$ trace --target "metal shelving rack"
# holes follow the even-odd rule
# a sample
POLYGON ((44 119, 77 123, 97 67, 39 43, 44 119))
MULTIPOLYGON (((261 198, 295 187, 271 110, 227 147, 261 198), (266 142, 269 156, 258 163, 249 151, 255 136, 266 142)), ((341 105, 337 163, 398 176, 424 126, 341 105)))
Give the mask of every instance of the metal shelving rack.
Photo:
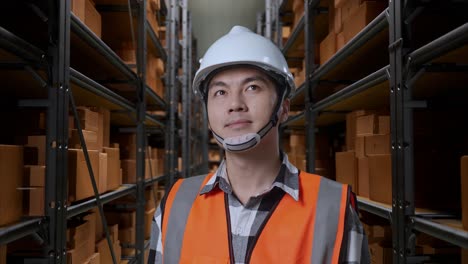
MULTIPOLYGON (((416 263, 428 259, 428 256, 416 256, 415 252, 414 231, 422 232, 463 248, 468 248, 468 232, 448 224, 438 218, 448 217, 441 214, 428 214, 414 208, 414 187, 412 109, 426 107, 428 102, 412 100, 414 93, 424 93, 423 86, 416 81, 431 71, 432 63, 452 62, 452 68, 465 73, 468 55, 468 26, 466 22, 423 46, 411 51, 409 47, 411 39, 408 33, 408 24, 421 12, 420 5, 429 4, 416 1, 390 1, 388 8, 377 17, 323 65, 315 65, 314 51, 315 39, 323 39, 326 29, 320 28, 326 12, 326 0, 304 0, 305 14, 299 21, 282 49, 290 64, 297 65, 298 55, 295 49, 300 43, 305 43, 305 53, 300 56, 306 59, 306 81, 299 86, 292 99, 291 108, 302 111, 288 120, 284 126, 293 129, 306 129, 306 149, 307 171, 315 172, 315 132, 322 127, 344 121, 344 114, 352 110, 365 109, 385 106, 390 108, 392 152, 393 204, 389 205, 377 203, 366 198, 357 197, 360 209, 388 220, 392 226, 394 263, 416 263), (328 80, 339 80, 347 86, 338 91, 318 96, 319 85, 326 84, 328 80), (372 50, 388 54, 387 58, 359 64, 367 50, 372 50), (358 64, 364 70, 349 72, 352 64, 358 64), (366 102, 364 98, 373 98, 366 102)), ((279 17, 287 15, 289 0, 280 1, 279 17)))
MULTIPOLYGON (((32 39, 43 46, 39 48, 0 25, 0 57, 7 60, 2 69, 16 69, 30 80, 29 86, 20 85, 19 94, 27 99, 19 98, 18 105, 33 107, 45 107, 47 111, 46 159, 45 216, 25 218, 18 223, 0 228, 0 244, 6 244, 28 235, 37 234, 45 241, 46 247, 44 256, 39 261, 43 263, 66 263, 66 228, 68 219, 98 206, 102 215, 102 205, 128 194, 135 194, 137 199, 136 207, 136 245, 130 245, 136 249, 132 263, 143 263, 143 255, 146 247, 144 237, 144 189, 158 181, 167 179, 165 175, 144 180, 144 167, 146 139, 146 129, 154 127, 161 129, 166 129, 163 122, 146 113, 148 107, 165 110, 169 106, 145 84, 146 76, 146 58, 147 42, 157 50, 159 57, 166 61, 173 61, 172 54, 167 54, 153 30, 146 19, 146 0, 131 4, 126 1, 114 6, 96 6, 101 10, 128 12, 137 18, 137 70, 136 74, 100 39, 83 24, 70 10, 70 1, 40 1, 35 4, 15 3, 8 7, 14 12, 24 12, 19 7, 29 7, 39 18, 42 23, 41 40, 32 39), (67 207, 67 177, 68 125, 68 114, 70 109, 76 113, 75 102, 107 107, 112 112, 112 125, 136 127, 137 137, 137 184, 123 184, 119 189, 99 195, 94 180, 95 197, 67 207), (80 72, 84 67, 71 68, 71 55, 89 55, 103 67, 93 69, 94 75, 90 71, 80 72), (133 88, 134 94, 129 95, 112 89, 114 82, 100 79, 100 71, 106 71, 116 80, 133 88)), ((88 169, 93 176, 82 133, 78 128, 88 165, 88 169)), ((163 0, 160 13, 165 16, 167 9, 163 0)), ((110 242, 105 217, 102 218, 107 238, 110 242)), ((115 262, 112 246, 111 253, 115 262)))

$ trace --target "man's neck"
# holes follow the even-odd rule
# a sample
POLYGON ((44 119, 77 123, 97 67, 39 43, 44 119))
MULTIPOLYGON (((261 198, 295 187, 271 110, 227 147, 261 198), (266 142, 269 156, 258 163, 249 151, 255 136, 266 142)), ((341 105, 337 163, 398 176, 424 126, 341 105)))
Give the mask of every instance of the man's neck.
POLYGON ((233 190, 236 195, 244 205, 250 197, 255 196, 270 188, 278 173, 281 165, 279 150, 277 144, 264 144, 267 142, 262 142, 262 145, 243 153, 226 153, 226 168, 229 180, 233 190))

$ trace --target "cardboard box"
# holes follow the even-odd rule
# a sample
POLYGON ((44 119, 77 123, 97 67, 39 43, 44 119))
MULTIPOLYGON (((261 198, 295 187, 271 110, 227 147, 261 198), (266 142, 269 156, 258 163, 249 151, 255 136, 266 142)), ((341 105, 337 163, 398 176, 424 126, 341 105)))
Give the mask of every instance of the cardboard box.
POLYGON ((108 169, 107 153, 99 153, 99 183, 98 190, 99 188, 99 193, 103 193, 107 191, 107 181, 108 169))
POLYGON ((23 186, 23 146, 7 145, 0 145, 0 179, 2 183, 0 185, 0 216, 0 226, 10 224, 19 220, 22 214, 22 192, 16 189, 23 186))
POLYGON ((377 135, 365 136, 365 154, 368 155, 376 155, 387 154, 391 154, 390 134, 385 134, 387 135, 377 135))
POLYGON ((297 134, 291 134, 290 137, 290 146, 293 147, 305 147, 305 135, 297 134))
POLYGON ((334 31, 337 35, 338 34, 342 32, 343 21, 342 23, 342 9, 340 8, 335 8, 334 13, 334 31))
MULTIPOLYGON (((38 165, 46 166, 46 137, 45 135, 41 135, 39 136, 28 136, 27 138, 27 142, 26 146, 35 147, 37 148, 38 158, 38 165)), ((35 164, 27 164, 30 165, 37 165, 35 164)))
MULTIPOLYGON (((106 239, 103 239, 96 243, 96 251, 99 253, 100 257, 100 263, 102 264, 109 263, 113 263, 110 249, 109 248, 108 243, 106 239)), ((120 242, 117 240, 113 245, 114 254, 116 258, 117 263, 120 263, 121 259, 121 251, 120 242)))
POLYGON ((123 229, 132 227, 136 226, 136 211, 106 211, 105 214, 108 221, 108 225, 118 225, 118 229, 123 229))
POLYGON ((107 109, 103 107, 92 107, 91 110, 96 112, 98 114, 97 127, 98 125, 97 136, 97 140, 98 150, 101 151, 103 147, 109 147, 110 143, 110 110, 107 109))
MULTIPOLYGON (((99 253, 95 253, 87 260, 86 264, 100 264, 100 255, 99 253)), ((93 245, 94 247, 94 244, 93 245)))
POLYGON ((97 37, 101 38, 102 24, 101 16, 99 12, 96 10, 94 2, 90 0, 84 0, 85 2, 85 18, 84 22, 97 37))
POLYGON ((90 213, 83 218, 87 223, 89 227, 87 230, 86 235, 86 241, 88 241, 86 250, 87 254, 88 255, 92 256, 95 251, 96 235, 96 227, 97 223, 96 222, 97 218, 95 213, 90 213))
POLYGON ((24 210, 23 214, 29 216, 44 216, 45 212, 45 207, 44 209, 45 201, 45 188, 43 187, 25 187, 27 188, 23 188, 19 189, 23 192, 23 206, 24 210))
POLYGON ((356 10, 355 5, 351 5, 348 9, 343 7, 342 13, 343 25, 343 32, 346 44, 349 41, 360 32, 376 17, 386 8, 386 4, 382 2, 372 1, 364 1, 356 10))
POLYGON ((322 65, 330 59, 336 52, 336 33, 334 32, 330 32, 320 44, 320 65, 322 65))
POLYGON ((357 117, 356 122, 356 135, 359 136, 364 136, 373 135, 378 133, 378 116, 375 114, 371 114, 369 115, 361 116, 357 117))
POLYGON ((339 32, 341 33, 337 33, 336 42, 336 50, 337 52, 342 49, 345 45, 346 44, 343 32, 339 32))
POLYGON ((462 216, 462 225, 465 230, 468 230, 468 156, 462 156, 461 159, 461 194, 462 216))
POLYGON ((36 167, 39 163, 39 159, 38 148, 36 147, 28 146, 24 146, 23 149, 23 164, 26 165, 36 165, 36 167))
POLYGON ((46 168, 45 166, 35 165, 25 165, 24 167, 24 171, 23 186, 28 187, 45 187, 45 182, 46 168))
POLYGON ((127 228, 119 229, 119 231, 118 235, 119 239, 122 243, 135 244, 135 238, 136 236, 135 227, 131 227, 127 228))
POLYGON ((101 240, 104 236, 103 226, 102 221, 98 208, 94 207, 91 211, 95 216, 96 220, 95 221, 95 241, 97 241, 101 240))
POLYGON ((378 119, 378 134, 390 134, 391 132, 391 130, 390 125, 391 127, 390 120, 390 116, 379 116, 378 119))
POLYGON ((341 2, 343 3, 339 6, 337 7, 340 7, 342 11, 342 19, 343 23, 347 23, 348 18, 352 17, 359 9, 360 7, 360 0, 346 0, 341 2))
POLYGON ((365 137, 363 136, 356 136, 355 139, 355 149, 354 147, 356 158, 362 158, 366 157, 365 137))
POLYGON ((6 260, 7 258, 7 245, 3 244, 1 244, 0 247, 0 264, 7 264, 6 260))
POLYGON ((348 184, 354 189, 352 190, 358 190, 357 175, 357 162, 355 156, 355 151, 350 151, 348 152, 335 152, 336 162, 336 181, 343 183, 348 184))
MULTIPOLYGON (((83 151, 80 149, 69 149, 68 154, 68 177, 69 200, 70 202, 79 200, 87 198, 94 196, 94 191, 91 182, 88 170, 83 151)), ((97 186, 99 186, 99 152, 96 150, 88 150, 88 153, 94 176, 97 186)))
POLYGON ((84 21, 85 15, 85 1, 81 0, 71 0, 71 11, 82 21, 84 21))
POLYGON ((369 245, 369 249, 370 253, 371 261, 372 264, 392 264, 393 262, 393 251, 391 245, 392 244, 388 245, 379 243, 374 243, 369 245))
MULTIPOLYGON (((82 130, 83 136, 88 150, 99 150, 97 132, 94 131, 82 130)), ((69 140, 69 147, 72 148, 82 148, 82 147, 78 131, 77 129, 73 129, 71 132, 71 136, 69 140)))
POLYGON ((104 147, 103 150, 107 155, 107 191, 116 189, 122 185, 122 178, 120 170, 121 165, 120 158, 120 152, 119 148, 112 148, 104 147))
POLYGON ((368 157, 369 161, 369 197, 371 200, 387 204, 392 204, 392 166, 391 155, 373 155, 368 157))
POLYGON ((358 174, 358 187, 357 194, 363 197, 369 198, 370 186, 369 187, 370 182, 369 175, 369 160, 366 156, 361 158, 357 158, 358 174))
POLYGON ((346 140, 345 138, 346 144, 346 151, 350 151, 355 149, 355 138, 357 133, 356 128, 357 130, 356 125, 357 119, 359 116, 363 116, 367 114, 368 112, 364 110, 358 110, 347 114, 346 117, 346 140))
POLYGON ((79 222, 69 221, 67 224, 67 231, 66 235, 67 239, 67 247, 71 249, 78 247, 80 245, 89 238, 90 235, 88 231, 91 227, 91 225, 89 221, 83 221, 79 222))
POLYGON ((461 264, 468 264, 468 249, 466 249, 462 248, 461 251, 461 264))
POLYGON ((97 132, 99 129, 98 123, 99 119, 99 114, 96 112, 86 107, 78 107, 77 110, 79 117, 80 121, 81 129, 91 131, 97 132))
MULTIPOLYGON (((123 173, 122 178, 122 182, 125 183, 136 183, 137 179, 136 174, 136 160, 131 159, 133 160, 121 160, 121 165, 123 173)), ((145 172, 144 179, 148 179, 152 177, 150 176, 156 177, 157 175, 157 161, 155 160, 145 159, 145 172)))

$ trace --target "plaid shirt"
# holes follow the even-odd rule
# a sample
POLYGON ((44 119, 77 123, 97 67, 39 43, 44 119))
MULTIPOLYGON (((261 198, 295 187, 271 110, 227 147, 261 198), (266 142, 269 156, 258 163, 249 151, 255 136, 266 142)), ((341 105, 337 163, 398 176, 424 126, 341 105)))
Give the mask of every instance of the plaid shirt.
MULTIPOLYGON (((254 247, 255 240, 259 234, 258 231, 264 221, 278 200, 279 200, 285 195, 290 195, 294 200, 299 201, 299 170, 289 162, 286 154, 282 153, 282 164, 279 173, 271 187, 258 195, 251 197, 245 205, 240 202, 232 190, 227 177, 225 160, 222 162, 217 170, 202 189, 199 196, 220 189, 228 195, 229 209, 232 239, 231 243, 233 248, 235 263, 245 263, 246 253, 254 247)), ((339 263, 370 263, 370 259, 367 240, 357 213, 349 204, 346 211, 345 224, 345 229, 339 263)), ((161 205, 157 210, 153 219, 149 259, 148 264, 157 264, 162 263, 162 250, 163 252, 161 237, 161 205)))

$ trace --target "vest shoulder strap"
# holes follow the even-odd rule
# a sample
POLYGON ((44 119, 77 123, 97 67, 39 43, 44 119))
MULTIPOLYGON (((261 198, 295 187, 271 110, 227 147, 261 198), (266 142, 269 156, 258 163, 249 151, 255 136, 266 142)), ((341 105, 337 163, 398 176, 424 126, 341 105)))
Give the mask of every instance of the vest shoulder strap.
POLYGON ((166 205, 166 209, 170 209, 167 213, 167 227, 165 231, 170 236, 165 236, 165 240, 163 241, 164 251, 163 253, 164 263, 179 263, 181 252, 183 238, 188 217, 194 201, 199 193, 202 184, 208 175, 200 175, 179 180, 180 182, 177 187, 172 189, 172 191, 176 192, 174 197, 171 203, 166 205))

